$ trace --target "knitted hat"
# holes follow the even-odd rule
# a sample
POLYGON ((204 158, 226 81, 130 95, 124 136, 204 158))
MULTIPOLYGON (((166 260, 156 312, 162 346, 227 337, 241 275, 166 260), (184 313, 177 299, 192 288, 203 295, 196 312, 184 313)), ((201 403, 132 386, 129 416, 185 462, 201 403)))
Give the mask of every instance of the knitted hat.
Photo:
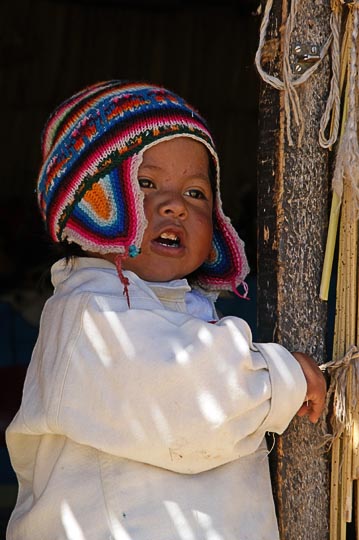
POLYGON ((143 207, 143 195, 137 181, 137 173, 145 149, 162 141, 181 136, 190 137, 204 144, 212 155, 216 173, 216 190, 213 209, 213 247, 210 259, 201 266, 196 273, 196 285, 208 290, 233 290, 242 283, 249 269, 242 242, 227 218, 223 214, 219 188, 219 169, 218 158, 214 143, 206 124, 197 111, 178 96, 164 88, 140 83, 131 83, 115 80, 93 85, 76 94, 59 106, 49 119, 44 129, 42 142, 43 162, 38 179, 37 189, 39 206, 49 234, 55 242, 67 241, 76 243, 84 250, 103 254, 116 253, 122 257, 135 256, 139 253, 144 231, 147 224, 143 207))

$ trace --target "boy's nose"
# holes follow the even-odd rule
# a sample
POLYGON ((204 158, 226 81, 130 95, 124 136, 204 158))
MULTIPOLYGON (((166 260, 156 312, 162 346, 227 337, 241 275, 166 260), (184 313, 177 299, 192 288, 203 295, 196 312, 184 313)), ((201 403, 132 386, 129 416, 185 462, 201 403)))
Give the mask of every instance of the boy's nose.
POLYGON ((186 205, 182 195, 177 193, 169 192, 162 194, 162 195, 158 205, 158 211, 160 215, 167 216, 171 215, 182 219, 186 218, 188 213, 186 205))

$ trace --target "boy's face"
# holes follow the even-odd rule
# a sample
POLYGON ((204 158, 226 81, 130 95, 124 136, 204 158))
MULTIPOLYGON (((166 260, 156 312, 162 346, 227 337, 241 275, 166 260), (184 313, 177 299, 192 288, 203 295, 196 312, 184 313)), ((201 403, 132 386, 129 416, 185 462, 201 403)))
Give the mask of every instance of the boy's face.
POLYGON ((144 209, 148 223, 141 246, 141 252, 138 256, 124 260, 122 265, 124 269, 133 271, 144 280, 164 282, 185 277, 198 268, 208 257, 211 247, 213 230, 212 221, 213 196, 209 176, 209 160, 207 151, 204 145, 188 137, 180 137, 159 143, 144 152, 143 161, 139 168, 138 180, 144 195, 144 209))

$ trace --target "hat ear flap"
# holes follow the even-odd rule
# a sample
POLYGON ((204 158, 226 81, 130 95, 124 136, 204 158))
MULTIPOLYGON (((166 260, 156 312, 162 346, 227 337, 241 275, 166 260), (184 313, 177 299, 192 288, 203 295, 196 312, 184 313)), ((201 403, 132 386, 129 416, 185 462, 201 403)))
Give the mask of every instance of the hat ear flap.
POLYGON ((107 172, 103 172, 102 176, 85 179, 77 191, 77 195, 66 210, 68 215, 61 236, 80 244, 84 250, 91 251, 112 252, 115 245, 118 245, 118 252, 126 253, 131 245, 136 245, 142 237, 144 226, 143 206, 140 201, 142 194, 136 183, 131 180, 130 176, 133 169, 132 162, 134 158, 130 157, 114 167, 110 167, 107 172))
POLYGON ((200 268, 196 276, 197 284, 207 290, 227 290, 231 288, 235 291, 238 286, 242 284, 249 270, 248 264, 244 249, 244 244, 227 218, 217 208, 217 212, 214 213, 213 235, 211 251, 207 259, 200 268))

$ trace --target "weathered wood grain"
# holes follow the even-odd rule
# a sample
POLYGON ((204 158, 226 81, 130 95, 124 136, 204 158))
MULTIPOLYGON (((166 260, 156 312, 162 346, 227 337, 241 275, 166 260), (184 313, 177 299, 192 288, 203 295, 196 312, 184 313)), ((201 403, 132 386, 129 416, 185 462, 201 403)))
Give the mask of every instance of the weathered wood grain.
MULTIPOLYGON (((263 83, 260 94, 260 125, 258 167, 258 319, 260 340, 275 340, 293 351, 299 350, 311 354, 319 364, 326 361, 325 343, 327 312, 327 305, 318 299, 319 287, 324 253, 328 211, 328 152, 319 147, 318 138, 319 123, 329 88, 329 60, 327 57, 315 74, 299 91, 305 123, 305 132, 301 148, 289 146, 285 134, 285 117, 282 94, 263 83)), ((275 447, 271 454, 271 468, 281 536, 281 540, 326 540, 328 536, 329 477, 328 456, 322 455, 316 450, 321 438, 318 428, 305 420, 295 418, 285 434, 277 439, 275 447)), ((311 43, 322 46, 329 34, 330 0, 303 0, 300 5, 292 42, 311 43)), ((266 66, 273 73, 280 71, 283 47, 282 27, 290 7, 287 0, 277 0, 274 4, 268 38, 279 41, 281 46, 274 48, 276 54, 269 57, 266 66)))

